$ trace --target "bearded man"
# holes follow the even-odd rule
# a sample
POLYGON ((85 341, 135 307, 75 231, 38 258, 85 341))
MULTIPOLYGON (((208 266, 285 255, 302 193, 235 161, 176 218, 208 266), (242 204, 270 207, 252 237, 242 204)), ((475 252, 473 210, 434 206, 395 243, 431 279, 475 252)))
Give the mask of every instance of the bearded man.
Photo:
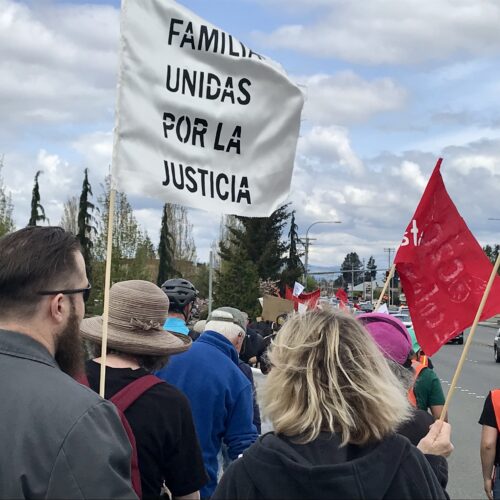
POLYGON ((0 498, 136 498, 131 485, 130 470, 130 444, 114 406, 71 378, 83 370, 83 359, 79 328, 91 288, 87 278, 84 260, 77 239, 71 234, 58 227, 27 227, 0 238, 0 422, 0 440, 4 452, 0 454, 0 498))

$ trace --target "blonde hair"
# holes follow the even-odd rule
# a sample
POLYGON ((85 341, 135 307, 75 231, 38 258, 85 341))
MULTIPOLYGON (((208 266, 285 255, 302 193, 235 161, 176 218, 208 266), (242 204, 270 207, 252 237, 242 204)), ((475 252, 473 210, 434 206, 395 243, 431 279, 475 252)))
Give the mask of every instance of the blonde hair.
POLYGON ((292 437, 299 443, 307 443, 317 438, 320 432, 340 433, 343 445, 350 443, 360 445, 379 440, 396 429, 399 424, 410 417, 410 407, 403 389, 374 342, 361 324, 350 315, 331 311, 311 311, 301 316, 297 314, 288 320, 277 335, 269 352, 269 358, 272 368, 265 384, 263 395, 263 412, 272 422, 277 433, 292 437))

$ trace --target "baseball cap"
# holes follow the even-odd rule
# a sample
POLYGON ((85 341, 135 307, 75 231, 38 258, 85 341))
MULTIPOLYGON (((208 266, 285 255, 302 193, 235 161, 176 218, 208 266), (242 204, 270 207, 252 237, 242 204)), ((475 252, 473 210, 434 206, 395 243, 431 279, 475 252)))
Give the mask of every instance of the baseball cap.
POLYGON ((402 365, 405 363, 412 349, 412 340, 404 324, 398 319, 388 314, 380 313, 366 313, 356 317, 362 323, 386 358, 390 359, 402 365))
POLYGON ((220 307, 222 308, 215 309, 209 316, 206 323, 205 330, 210 329, 209 322, 222 322, 231 323, 240 327, 244 334, 246 330, 246 325, 247 321, 244 314, 239 310, 235 308, 231 307, 220 307))

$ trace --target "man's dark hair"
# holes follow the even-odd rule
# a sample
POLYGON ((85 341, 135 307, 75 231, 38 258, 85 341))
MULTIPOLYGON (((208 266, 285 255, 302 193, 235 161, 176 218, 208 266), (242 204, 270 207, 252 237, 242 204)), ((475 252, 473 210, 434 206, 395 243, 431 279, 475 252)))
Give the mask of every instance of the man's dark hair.
POLYGON ((70 283, 69 278, 76 268, 75 252, 80 251, 80 246, 76 237, 72 234, 59 227, 44 227, 30 226, 0 237, 0 311, 7 316, 11 313, 33 313, 42 297, 36 293, 43 291, 48 291, 62 287, 70 283))

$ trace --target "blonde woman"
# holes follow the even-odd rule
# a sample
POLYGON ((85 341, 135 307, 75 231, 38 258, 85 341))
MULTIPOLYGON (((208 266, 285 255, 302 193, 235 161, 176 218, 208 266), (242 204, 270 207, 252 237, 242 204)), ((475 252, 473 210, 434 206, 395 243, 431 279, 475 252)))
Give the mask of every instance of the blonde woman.
MULTIPOLYGON (((448 497, 426 457, 405 438, 394 433, 398 426, 410 417, 410 407, 403 390, 372 339, 360 323, 349 315, 327 311, 315 311, 289 319, 277 335, 269 354, 272 367, 266 383, 262 409, 273 424, 275 432, 264 435, 236 461, 232 464, 224 475, 212 499, 237 499, 274 498, 278 499, 415 498, 435 499, 448 497)), ((428 436, 420 442, 419 447, 423 452, 444 455, 451 453, 448 425, 434 424, 428 436)))

